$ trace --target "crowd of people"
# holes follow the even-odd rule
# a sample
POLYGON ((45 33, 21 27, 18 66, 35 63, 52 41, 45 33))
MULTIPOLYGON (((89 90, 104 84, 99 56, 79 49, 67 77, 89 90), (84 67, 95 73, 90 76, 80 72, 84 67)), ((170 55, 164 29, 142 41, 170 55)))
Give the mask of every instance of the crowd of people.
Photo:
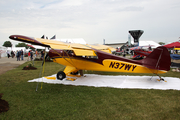
POLYGON ((27 55, 28 59, 27 57, 27 61, 30 61, 31 60, 32 62, 33 58, 34 57, 36 57, 34 58, 39 57, 40 54, 40 58, 43 59, 44 57, 44 53, 45 53, 43 49, 40 53, 36 50, 35 51, 35 52, 31 50, 29 51, 27 52, 29 53, 26 53, 22 50, 18 50, 16 51, 10 51, 12 52, 8 51, 7 52, 7 57, 10 58, 10 57, 15 58, 16 56, 17 60, 17 61, 24 60, 24 56, 27 55))
POLYGON ((178 50, 171 49, 170 52, 170 54, 178 54, 178 50))
POLYGON ((9 52, 11 51, 7 51, 7 56, 8 58, 12 57, 12 58, 16 57, 18 62, 19 61, 21 60, 19 59, 24 60, 24 54, 23 50, 17 50, 16 52, 14 51, 9 52))

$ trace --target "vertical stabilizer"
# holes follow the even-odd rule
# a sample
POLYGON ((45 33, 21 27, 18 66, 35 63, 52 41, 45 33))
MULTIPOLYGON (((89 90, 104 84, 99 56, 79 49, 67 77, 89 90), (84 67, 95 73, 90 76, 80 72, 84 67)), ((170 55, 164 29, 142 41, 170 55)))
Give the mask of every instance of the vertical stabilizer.
POLYGON ((168 71, 170 70, 171 60, 170 55, 166 47, 161 46, 157 48, 150 54, 144 59, 142 61, 143 65, 149 68, 155 69, 168 71))

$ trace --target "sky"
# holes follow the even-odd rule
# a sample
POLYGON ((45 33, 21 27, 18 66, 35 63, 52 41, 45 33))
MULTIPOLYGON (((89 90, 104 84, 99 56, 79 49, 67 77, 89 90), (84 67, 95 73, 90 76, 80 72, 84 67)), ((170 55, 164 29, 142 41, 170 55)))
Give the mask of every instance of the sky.
POLYGON ((39 38, 44 34, 50 38, 55 34, 58 39, 65 38, 83 38, 87 43, 92 44, 103 44, 103 39, 105 39, 107 43, 122 43, 128 41, 129 30, 143 30, 144 32, 140 38, 141 41, 148 40, 152 40, 156 42, 162 42, 167 43, 176 41, 180 39, 180 0, 0 0, 0 47, 6 41, 10 41, 14 44, 18 44, 9 38, 10 35, 22 35, 39 38))

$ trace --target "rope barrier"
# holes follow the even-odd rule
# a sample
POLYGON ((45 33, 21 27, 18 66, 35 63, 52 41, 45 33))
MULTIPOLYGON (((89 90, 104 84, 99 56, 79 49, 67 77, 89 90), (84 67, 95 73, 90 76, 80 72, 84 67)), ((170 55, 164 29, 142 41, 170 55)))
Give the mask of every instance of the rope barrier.
MULTIPOLYGON (((41 66, 40 72, 39 75, 39 79, 42 74, 42 76, 41 88, 42 90, 43 85, 43 79, 45 66, 45 57, 46 53, 46 47, 45 49, 44 59, 43 62, 44 64, 42 65, 41 66)), ((38 81, 36 89, 36 93, 37 92, 39 83, 39 81, 38 81)))
POLYGON ((45 48, 44 61, 43 67, 42 76, 41 88, 42 90, 43 84, 43 79, 45 66, 45 58, 46 52, 46 48, 45 48))

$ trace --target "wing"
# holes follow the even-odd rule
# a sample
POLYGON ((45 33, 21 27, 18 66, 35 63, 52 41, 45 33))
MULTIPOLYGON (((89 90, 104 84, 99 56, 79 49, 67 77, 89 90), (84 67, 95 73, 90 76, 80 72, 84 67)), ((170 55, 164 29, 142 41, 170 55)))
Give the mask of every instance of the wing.
POLYGON ((95 44, 97 45, 87 45, 95 49, 103 51, 109 53, 113 53, 111 52, 116 51, 116 49, 112 47, 105 45, 95 44))
POLYGON ((13 40, 29 43, 36 45, 44 46, 45 47, 49 47, 53 49, 58 49, 69 50, 73 50, 77 57, 78 56, 96 56, 95 50, 93 50, 96 49, 106 52, 110 53, 112 52, 110 51, 114 49, 108 46, 102 45, 86 45, 74 43, 67 43, 54 40, 50 40, 38 38, 34 38, 20 35, 11 35, 9 38, 13 40), (91 48, 95 48, 93 49, 91 48))

